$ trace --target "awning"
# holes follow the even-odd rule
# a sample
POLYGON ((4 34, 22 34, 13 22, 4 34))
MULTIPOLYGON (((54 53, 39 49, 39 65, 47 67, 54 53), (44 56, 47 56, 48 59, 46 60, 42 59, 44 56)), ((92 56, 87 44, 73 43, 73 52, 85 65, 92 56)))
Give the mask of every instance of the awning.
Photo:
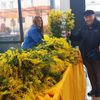
MULTIPOLYGON (((50 11, 50 7, 48 6, 38 6, 34 7, 22 8, 22 16, 25 17, 30 16, 34 16, 38 14, 39 14, 43 15, 41 16, 48 15, 49 11, 50 11)), ((18 18, 18 9, 0 9, 0 18, 18 18)))

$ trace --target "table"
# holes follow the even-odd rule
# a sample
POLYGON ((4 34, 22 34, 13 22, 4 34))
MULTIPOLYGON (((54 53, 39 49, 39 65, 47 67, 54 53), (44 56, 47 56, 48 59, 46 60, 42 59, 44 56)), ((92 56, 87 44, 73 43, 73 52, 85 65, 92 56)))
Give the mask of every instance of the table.
POLYGON ((44 94, 41 95, 37 97, 37 100, 85 100, 86 88, 86 82, 85 77, 84 70, 81 58, 78 63, 76 65, 72 65, 68 67, 66 72, 64 74, 62 79, 57 85, 50 89, 45 91, 44 94))

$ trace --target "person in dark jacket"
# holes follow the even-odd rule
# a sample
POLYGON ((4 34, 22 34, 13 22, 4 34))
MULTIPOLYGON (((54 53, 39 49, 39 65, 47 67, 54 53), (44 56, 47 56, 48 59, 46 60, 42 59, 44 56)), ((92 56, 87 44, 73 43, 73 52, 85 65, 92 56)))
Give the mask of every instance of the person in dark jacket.
POLYGON ((100 23, 97 19, 95 15, 94 11, 90 10, 86 10, 88 11, 85 11, 84 16, 85 24, 81 29, 77 35, 71 34, 70 37, 71 40, 77 41, 79 42, 79 46, 83 60, 84 65, 87 67, 88 75, 92 86, 92 90, 88 93, 89 96, 93 96, 93 95, 97 97, 100 97, 100 23))
POLYGON ((35 18, 33 20, 33 24, 29 30, 28 31, 26 36, 22 45, 22 49, 27 50, 25 49, 30 49, 35 46, 36 46, 42 42, 43 36, 43 21, 41 17, 39 16, 35 16, 35 18))

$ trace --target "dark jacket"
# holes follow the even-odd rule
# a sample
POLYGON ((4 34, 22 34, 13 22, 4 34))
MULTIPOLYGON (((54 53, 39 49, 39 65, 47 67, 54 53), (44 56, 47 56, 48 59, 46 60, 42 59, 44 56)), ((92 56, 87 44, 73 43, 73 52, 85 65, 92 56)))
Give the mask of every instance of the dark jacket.
POLYGON ((82 56, 82 57, 85 64, 85 60, 87 60, 89 58, 95 60, 100 60, 100 54, 99 50, 100 40, 100 23, 96 18, 92 26, 91 27, 90 29, 87 25, 84 25, 79 32, 79 34, 75 35, 73 34, 70 36, 71 40, 78 41, 79 42, 79 46, 82 56))
POLYGON ((32 47, 37 45, 42 42, 42 38, 43 36, 41 31, 39 27, 35 25, 32 25, 30 29, 28 31, 26 36, 22 45, 22 49, 31 49, 32 47))

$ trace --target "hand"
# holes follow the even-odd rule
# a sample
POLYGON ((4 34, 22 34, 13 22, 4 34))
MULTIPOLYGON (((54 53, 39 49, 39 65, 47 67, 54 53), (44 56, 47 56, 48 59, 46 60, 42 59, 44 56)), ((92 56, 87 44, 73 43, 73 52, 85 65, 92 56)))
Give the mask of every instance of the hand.
POLYGON ((71 32, 68 32, 66 33, 68 37, 69 36, 71 35, 71 32))
POLYGON ((100 44, 99 46, 99 53, 100 51, 100 44))

